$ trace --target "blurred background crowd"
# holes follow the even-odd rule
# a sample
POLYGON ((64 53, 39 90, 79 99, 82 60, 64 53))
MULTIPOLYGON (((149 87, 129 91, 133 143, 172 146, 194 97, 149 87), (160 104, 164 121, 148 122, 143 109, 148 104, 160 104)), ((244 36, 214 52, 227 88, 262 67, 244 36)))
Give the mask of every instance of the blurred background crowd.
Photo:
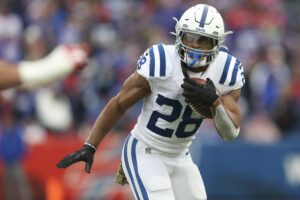
MULTIPOLYGON (((157 43, 174 44, 175 38, 169 33, 174 31, 175 22, 172 17, 180 18, 181 14, 189 7, 198 3, 208 3, 219 9, 224 19, 226 30, 233 30, 234 34, 228 36, 225 44, 229 49, 230 53, 237 57, 244 65, 246 82, 240 101, 243 111, 243 124, 238 141, 265 144, 276 144, 286 137, 300 133, 300 38, 299 34, 300 24, 300 2, 296 0, 283 1, 277 0, 224 0, 220 1, 148 0, 38 0, 0 0, 0 58, 12 62, 17 62, 23 59, 28 60, 39 59, 44 56, 57 45, 63 43, 79 43, 84 42, 90 44, 92 49, 90 66, 80 73, 75 74, 59 82, 38 89, 24 88, 12 89, 1 92, 0 99, 0 150, 2 161, 9 163, 13 160, 20 160, 28 146, 39 144, 52 135, 60 137, 74 137, 85 138, 96 118, 111 97, 117 94, 126 78, 135 71, 137 60, 142 53, 152 45, 157 43), (8 137, 3 137, 5 134, 15 138, 12 143, 8 137)), ((128 111, 114 129, 115 132, 127 134, 134 124, 140 112, 142 101, 128 111)), ((212 122, 208 120, 200 129, 200 135, 195 139, 203 142, 213 143, 221 141, 215 132, 212 122)))
MULTIPOLYGON (((174 31, 175 22, 172 17, 179 18, 185 9, 196 3, 192 1, 168 0, 144 1, 126 0, 122 1, 114 0, 104 1, 58 0, 54 1, 46 0, 16 0, 8 1, 2 0, 0 7, 0 58, 13 62, 24 60, 33 60, 41 58, 58 44, 88 42, 92 47, 92 54, 90 66, 81 74, 74 75, 60 82, 32 92, 22 89, 3 92, 1 99, 1 110, 0 117, 3 122, 11 120, 16 124, 21 123, 25 129, 36 126, 47 131, 48 129, 60 134, 71 132, 75 134, 92 124, 109 99, 117 93, 125 79, 135 70, 137 59, 149 46, 159 43, 174 44, 174 37, 168 33, 174 31)), ((300 110, 299 106, 300 90, 300 61, 299 32, 300 18, 298 12, 298 1, 258 0, 227 1, 212 1, 213 5, 220 10, 224 18, 227 30, 233 30, 234 34, 228 37, 225 45, 230 48, 230 53, 236 56, 244 64, 246 83, 241 100, 244 114, 243 130, 241 137, 246 140, 261 140, 265 142, 273 142, 286 135, 299 129, 300 110), (253 132, 258 133, 252 137, 253 132)), ((140 105, 130 110, 116 128, 122 130, 131 128, 140 111, 140 105)))

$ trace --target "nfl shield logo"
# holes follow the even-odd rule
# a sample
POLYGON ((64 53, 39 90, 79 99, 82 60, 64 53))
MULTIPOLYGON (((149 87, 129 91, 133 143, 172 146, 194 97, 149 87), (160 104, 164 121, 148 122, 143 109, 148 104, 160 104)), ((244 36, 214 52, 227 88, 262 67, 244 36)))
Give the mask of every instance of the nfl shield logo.
POLYGON ((145 147, 145 153, 147 154, 151 154, 151 148, 147 147, 146 149, 145 147))

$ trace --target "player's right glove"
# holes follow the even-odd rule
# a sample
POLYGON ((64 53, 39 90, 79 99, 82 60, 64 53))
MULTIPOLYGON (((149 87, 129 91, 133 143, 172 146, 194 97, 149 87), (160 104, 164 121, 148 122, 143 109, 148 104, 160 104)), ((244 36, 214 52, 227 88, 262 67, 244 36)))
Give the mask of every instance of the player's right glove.
POLYGON ((82 161, 86 163, 85 167, 85 171, 90 174, 90 170, 93 163, 93 159, 96 148, 90 145, 86 144, 81 148, 73 153, 68 155, 61 160, 56 166, 59 168, 66 168, 71 165, 77 162, 82 161))
POLYGON ((187 103, 198 104, 206 106, 212 106, 212 105, 219 96, 218 95, 216 91, 216 88, 212 80, 208 78, 207 80, 207 84, 202 84, 192 79, 188 78, 184 78, 184 83, 180 86, 184 89, 183 96, 184 96, 187 103))

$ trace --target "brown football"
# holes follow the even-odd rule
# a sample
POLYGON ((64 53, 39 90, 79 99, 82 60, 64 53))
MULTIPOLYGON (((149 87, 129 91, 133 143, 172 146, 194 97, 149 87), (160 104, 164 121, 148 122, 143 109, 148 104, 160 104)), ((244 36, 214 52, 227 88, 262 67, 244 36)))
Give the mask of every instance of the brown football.
MULTIPOLYGON (((193 111, 202 116, 206 118, 208 118, 212 119, 213 117, 211 113, 210 108, 209 106, 204 106, 199 104, 195 104, 196 103, 192 104, 189 104, 189 105, 192 109, 193 111)), ((205 84, 206 86, 206 80, 197 78, 190 78, 202 84, 205 84)))

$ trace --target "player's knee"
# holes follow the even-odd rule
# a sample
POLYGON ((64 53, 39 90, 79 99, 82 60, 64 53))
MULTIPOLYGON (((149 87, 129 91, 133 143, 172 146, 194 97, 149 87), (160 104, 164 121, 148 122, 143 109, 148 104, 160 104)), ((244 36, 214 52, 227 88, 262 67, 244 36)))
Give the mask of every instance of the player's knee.
POLYGON ((171 186, 170 188, 161 190, 153 191, 149 193, 149 200, 155 200, 159 199, 168 200, 175 200, 175 199, 171 186))
POLYGON ((192 197, 192 199, 199 200, 206 200, 207 198, 207 197, 204 184, 201 176, 196 165, 192 165, 188 173, 188 182, 190 193, 190 194, 192 197))
POLYGON ((202 200, 206 199, 206 194, 202 180, 199 180, 198 177, 189 177, 189 182, 191 194, 193 197, 193 199, 202 200))
POLYGON ((152 176, 154 177, 150 177, 144 181, 146 190, 150 192, 157 192, 167 190, 172 188, 171 185, 171 180, 166 177, 156 176, 152 176))
POLYGON ((147 180, 144 181, 145 187, 147 191, 149 198, 150 199, 154 199, 152 200, 158 199, 171 200, 175 200, 174 194, 173 193, 170 179, 166 178, 168 177, 158 176, 151 176, 153 177, 148 177, 147 180))

